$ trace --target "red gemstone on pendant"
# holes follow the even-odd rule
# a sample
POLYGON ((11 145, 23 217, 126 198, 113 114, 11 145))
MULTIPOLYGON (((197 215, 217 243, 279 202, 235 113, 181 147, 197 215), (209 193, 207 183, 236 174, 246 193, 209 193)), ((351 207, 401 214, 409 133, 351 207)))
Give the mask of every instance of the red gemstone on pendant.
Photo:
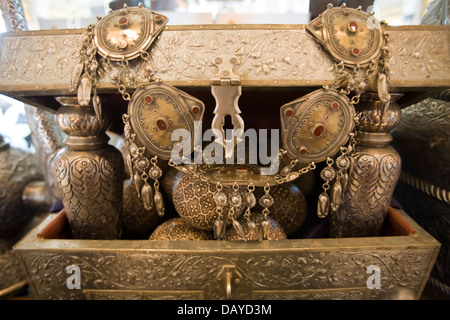
POLYGON ((237 172, 240 173, 238 172, 242 173, 247 172, 247 168, 243 166, 241 166, 237 168, 237 172))
POLYGON ((121 25, 125 25, 128 21, 127 17, 121 17, 119 20, 119 24, 121 25))
POLYGON ((315 23, 315 27, 319 28, 322 27, 322 21, 321 20, 317 20, 315 23))
POLYGON ((348 23, 348 30, 353 33, 357 31, 358 29, 358 24, 354 21, 352 21, 348 23))
POLYGON ((153 102, 153 100, 151 96, 146 96, 145 98, 145 102, 149 104, 153 102))
POLYGON ((337 102, 333 102, 335 103, 332 103, 331 107, 333 108, 331 109, 337 110, 339 108, 339 104, 337 102))
POLYGON ((352 54, 356 56, 360 54, 360 50, 357 48, 353 48, 352 50, 352 54))
POLYGON ((304 155, 304 154, 308 153, 307 152, 306 148, 302 147, 300 150, 300 153, 304 155))
POLYGON ((316 127, 313 132, 314 136, 319 137, 323 134, 324 130, 325 129, 323 125, 320 125, 316 127))
POLYGON ((156 22, 158 23, 162 22, 162 16, 158 15, 156 15, 155 18, 156 22))
POLYGON ((162 131, 165 131, 167 129, 167 125, 164 120, 158 119, 156 123, 157 127, 162 131))
POLYGON ((194 114, 198 114, 200 111, 201 110, 197 107, 193 107, 192 109, 192 113, 194 114))
POLYGON ((287 118, 288 117, 291 117, 293 114, 293 110, 287 110, 285 114, 287 118))

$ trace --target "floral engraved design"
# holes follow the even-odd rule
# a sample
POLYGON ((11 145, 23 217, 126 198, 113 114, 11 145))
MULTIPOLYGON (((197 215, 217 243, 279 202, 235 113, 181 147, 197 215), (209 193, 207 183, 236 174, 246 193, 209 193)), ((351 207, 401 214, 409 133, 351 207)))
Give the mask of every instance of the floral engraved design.
POLYGON ((98 238, 112 238, 116 237, 119 226, 119 216, 122 206, 122 199, 116 196, 122 193, 122 183, 120 172, 114 165, 123 161, 118 153, 106 151, 100 154, 88 156, 84 155, 70 159, 62 154, 55 163, 54 171, 58 181, 57 188, 67 211, 68 217, 74 237, 87 239, 98 238))
POLYGON ((390 153, 383 155, 379 155, 363 152, 359 152, 353 161, 352 168, 350 172, 348 191, 344 195, 341 206, 337 212, 331 216, 330 222, 335 228, 335 236, 341 237, 346 236, 356 236, 378 235, 381 227, 381 222, 384 220, 391 198, 400 175, 401 165, 398 154, 390 153))
POLYGON ((447 45, 448 41, 448 33, 444 31, 430 32, 432 31, 422 31, 415 33, 408 33, 404 32, 392 33, 390 49, 392 53, 391 64, 392 76, 392 80, 399 76, 402 78, 409 77, 413 74, 417 74, 422 78, 445 78, 449 71, 450 59, 449 49, 447 45))
MULTIPOLYGON (((195 254, 166 252, 154 252, 150 250, 118 251, 42 252, 27 251, 22 253, 22 257, 29 272, 30 278, 39 297, 45 299, 81 299, 86 298, 82 290, 70 290, 66 288, 65 281, 68 276, 65 272, 65 267, 69 265, 79 265, 82 275, 81 288, 85 290, 112 290, 116 296, 127 290, 167 291, 169 296, 171 291, 189 291, 202 292, 205 299, 225 299, 225 288, 216 278, 224 265, 234 264, 242 276, 242 281, 234 287, 236 299, 250 299, 253 291, 274 290, 282 294, 287 290, 318 290, 327 289, 366 288, 367 274, 367 265, 378 265, 381 270, 381 289, 366 294, 365 298, 375 297, 383 294, 396 287, 405 287, 414 292, 418 291, 427 269, 427 263, 434 251, 426 248, 400 248, 396 249, 325 251, 315 252, 301 249, 298 253, 276 252, 253 254, 249 252, 244 254, 234 253, 195 254)), ((336 290, 338 296, 343 292, 336 290)))
MULTIPOLYGON (((333 61, 329 55, 313 38, 304 27, 283 29, 256 25, 245 29, 226 28, 222 29, 193 27, 186 28, 180 27, 164 30, 149 50, 149 62, 144 66, 142 61, 129 63, 132 69, 128 81, 133 86, 145 81, 147 77, 137 77, 142 69, 164 81, 208 81, 217 73, 217 67, 210 62, 219 54, 231 54, 237 56, 240 61, 233 71, 240 76, 242 81, 269 81, 276 84, 290 84, 299 81, 334 81, 333 61)), ((79 52, 83 37, 82 33, 35 34, 3 37, 2 42, 0 65, 0 84, 10 86, 13 82, 16 86, 25 85, 40 85, 47 86, 68 85, 79 63, 79 52)), ((396 30, 389 32, 391 57, 390 64, 392 72, 391 81, 421 81, 426 79, 439 80, 446 79, 449 69, 450 55, 447 46, 449 33, 423 30, 412 32, 396 30)), ((112 74, 100 74, 100 83, 111 85, 110 77, 112 74)))
POLYGON ((407 107, 402 110, 403 115, 402 116, 403 126, 413 126, 414 128, 421 129, 421 134, 440 135, 447 137, 450 135, 450 102, 429 98, 415 104, 407 107))
POLYGON ((0 65, 0 78, 3 82, 7 83, 12 80, 16 80, 22 83, 32 84, 43 83, 53 83, 58 84, 64 82, 69 84, 69 75, 72 67, 78 59, 78 52, 80 44, 80 35, 44 35, 38 37, 34 36, 6 37, 3 40, 0 65))
MULTIPOLYGON (((248 32, 232 30, 198 31, 188 31, 174 32, 166 37, 162 37, 155 45, 155 49, 152 54, 153 61, 159 73, 177 80, 186 78, 191 79, 208 79, 217 72, 216 67, 211 62, 218 53, 229 53, 238 57, 240 62, 235 71, 242 79, 261 78, 267 77, 284 79, 285 77, 296 79, 313 78, 317 77, 316 72, 322 67, 328 65, 331 69, 332 65, 331 60, 324 56, 321 47, 303 30, 252 30, 251 37, 248 32)), ((330 68, 328 77, 332 78, 332 73, 330 68)))

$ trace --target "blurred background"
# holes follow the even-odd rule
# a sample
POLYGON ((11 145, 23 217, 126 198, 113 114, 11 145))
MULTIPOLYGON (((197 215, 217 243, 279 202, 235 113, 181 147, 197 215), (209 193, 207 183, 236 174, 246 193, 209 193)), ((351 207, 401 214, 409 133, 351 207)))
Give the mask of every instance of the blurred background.
POLYGON ((122 1, 100 0, 79 0, 75 1, 65 0, 52 1, 48 0, 22 0, 30 30, 49 29, 83 28, 92 22, 96 22, 96 16, 104 16, 110 8, 115 9, 121 8, 125 2, 130 6, 136 6, 141 2, 148 8, 163 13, 169 17, 169 24, 175 25, 186 24, 208 24, 215 23, 219 24, 240 23, 304 24, 321 12, 325 10, 328 3, 333 3, 336 7, 345 1, 350 8, 361 5, 364 11, 374 11, 377 18, 382 19, 392 25, 419 24, 422 16, 431 0, 379 0, 371 1, 295 0, 193 0, 134 0, 122 1))

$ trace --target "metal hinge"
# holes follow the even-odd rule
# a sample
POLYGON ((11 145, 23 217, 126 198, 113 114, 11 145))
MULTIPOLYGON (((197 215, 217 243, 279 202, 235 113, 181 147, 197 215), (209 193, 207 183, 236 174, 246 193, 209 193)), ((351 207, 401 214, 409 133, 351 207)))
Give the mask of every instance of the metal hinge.
POLYGON ((224 54, 217 56, 213 59, 212 63, 217 66, 219 70, 218 73, 211 78, 211 84, 214 85, 232 85, 232 86, 241 84, 240 77, 236 74, 235 74, 233 70, 234 66, 239 65, 239 58, 234 55, 228 54, 224 54))

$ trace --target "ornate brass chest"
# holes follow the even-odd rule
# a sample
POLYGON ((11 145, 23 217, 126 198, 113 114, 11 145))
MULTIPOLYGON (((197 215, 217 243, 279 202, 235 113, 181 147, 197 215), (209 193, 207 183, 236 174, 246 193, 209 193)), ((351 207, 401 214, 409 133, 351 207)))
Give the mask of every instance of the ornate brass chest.
POLYGON ((408 298, 420 298, 439 250, 439 243, 403 212, 390 208, 383 236, 376 237, 331 239, 327 238, 254 242, 201 240, 197 241, 93 240, 59 239, 66 223, 64 213, 50 216, 15 246, 28 275, 30 285, 37 298, 43 299, 258 299, 393 299, 405 289, 408 298), (67 282, 72 274, 65 269, 71 266, 80 267, 81 282, 79 289, 69 289, 67 282), (379 289, 373 287, 371 277, 378 266, 380 272, 379 289))

